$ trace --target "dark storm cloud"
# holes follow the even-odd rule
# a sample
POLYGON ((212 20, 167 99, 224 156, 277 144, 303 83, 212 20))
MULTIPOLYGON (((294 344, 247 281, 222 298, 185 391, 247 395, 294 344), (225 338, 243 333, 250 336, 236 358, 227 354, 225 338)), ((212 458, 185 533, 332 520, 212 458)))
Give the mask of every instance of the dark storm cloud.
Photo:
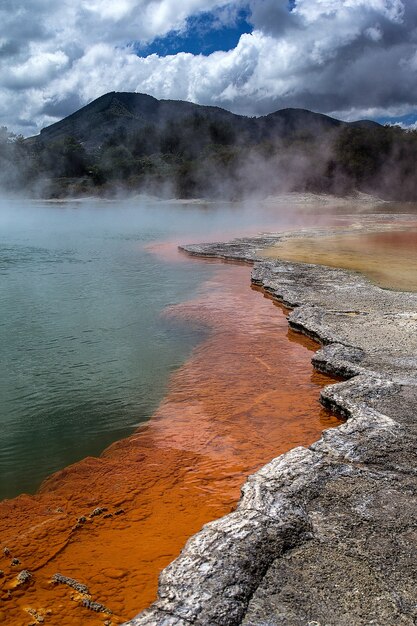
POLYGON ((297 15, 290 10, 290 6, 288 1, 284 2, 271 0, 258 0, 250 2, 251 16, 251 20, 255 27, 266 34, 276 36, 281 36, 289 29, 300 28, 301 24, 298 19, 297 15))
POLYGON ((16 41, 10 40, 6 40, 0 46, 0 58, 6 58, 16 56, 21 50, 21 45, 16 41))
POLYGON ((60 99, 57 97, 52 98, 44 104, 40 112, 45 115, 52 117, 61 118, 77 110, 82 106, 82 102, 78 94, 74 93, 68 95, 65 99, 60 99))

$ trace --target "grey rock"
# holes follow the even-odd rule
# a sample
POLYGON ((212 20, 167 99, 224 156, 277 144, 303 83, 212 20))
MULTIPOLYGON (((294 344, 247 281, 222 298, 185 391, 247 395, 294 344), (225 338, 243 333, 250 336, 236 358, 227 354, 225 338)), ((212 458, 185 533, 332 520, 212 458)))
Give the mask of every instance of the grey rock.
POLYGON ((91 512, 90 516, 91 518, 94 517, 99 516, 108 511, 109 510, 105 507, 97 507, 91 512))
POLYGON ((95 612, 102 613, 110 614, 113 612, 109 609, 104 605, 98 602, 92 600, 88 598, 84 598, 82 601, 82 605, 86 608, 95 612))
POLYGON ((17 579, 18 583, 22 585, 27 583, 31 581, 33 577, 31 573, 27 570, 23 570, 17 575, 17 579))
POLYGON ((64 584, 74 589, 79 593, 85 595, 89 595, 89 590, 87 586, 69 577, 59 574, 61 573, 57 573, 53 575, 52 580, 55 584, 64 584))
POLYGON ((46 622, 44 616, 35 609, 31 608, 28 608, 27 611, 36 621, 39 624, 46 622))

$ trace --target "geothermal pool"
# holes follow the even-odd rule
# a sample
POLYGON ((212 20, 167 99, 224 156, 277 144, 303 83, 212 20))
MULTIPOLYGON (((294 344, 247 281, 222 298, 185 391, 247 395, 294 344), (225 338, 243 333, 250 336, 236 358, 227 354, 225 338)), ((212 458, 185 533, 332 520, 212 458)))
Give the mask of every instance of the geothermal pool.
POLYGON ((88 585, 92 600, 111 610, 111 624, 119 624, 150 604, 155 597, 158 572, 178 555, 187 538, 199 530, 204 523, 231 511, 236 504, 244 478, 278 454, 298 445, 307 445, 318 438, 322 430, 340 423, 319 406, 318 397, 320 389, 334 380, 312 370, 310 361, 315 345, 310 341, 289 331, 284 312, 250 285, 250 267, 210 263, 194 260, 195 265, 204 264, 213 272, 193 299, 169 308, 164 315, 192 326, 197 319, 211 330, 185 363, 172 375, 165 397, 150 420, 129 437, 112 445, 99 459, 89 458, 59 472, 46 481, 36 496, 24 496, 0 503, 0 525, 1 547, 10 551, 7 557, 0 554, 0 566, 6 574, 2 581, 3 623, 13 625, 20 621, 29 607, 45 618, 45 624, 102 624, 105 616, 93 612, 82 606, 84 597, 65 585, 54 585, 51 581, 57 572, 88 585), (22 567, 35 574, 29 588, 16 586, 16 574, 22 567), (11 558, 19 558, 19 568, 11 565, 11 558))
POLYGON ((250 267, 203 262, 177 253, 176 242, 222 239, 256 230, 285 228, 298 219, 296 214, 285 216, 279 211, 234 205, 208 206, 150 202, 134 206, 110 204, 7 204, 0 212, 0 285, 2 354, 0 424, 1 498, 12 498, 22 492, 34 492, 45 478, 58 469, 34 496, 23 495, 0 502, 0 570, 0 620, 6 624, 25 623, 40 616, 46 624, 101 624, 104 618, 82 606, 82 597, 69 587, 50 582, 57 572, 89 585, 90 596, 112 610, 112 624, 120 623, 147 605, 155 596, 158 572, 178 554, 186 539, 206 522, 232 510, 245 476, 281 452, 316 439, 322 429, 338 422, 318 406, 319 389, 330 380, 313 372, 310 364, 312 344, 289 333, 284 313, 250 286, 250 267), (34 575, 29 585, 17 585, 16 574, 26 568, 34 575), (94 457, 116 441, 99 459, 94 457))
POLYGON ((139 205, 38 205, 9 207, 1 213, 0 258, 3 350, 0 425, 2 498, 33 490, 54 471, 35 495, 0 501, 0 568, 5 573, 0 582, 0 621, 11 626, 40 616, 46 625, 102 624, 107 614, 98 614, 81 605, 88 598, 113 611, 107 617, 115 625, 131 617, 155 598, 158 572, 178 554, 186 539, 205 523, 234 509, 244 478, 281 452, 316 441, 322 430, 340 423, 318 405, 319 390, 334 380, 313 371, 310 362, 316 344, 289 331, 284 311, 250 286, 250 267, 189 258, 175 249, 178 242, 226 239, 241 233, 296 227, 299 216, 265 208, 148 203, 139 205), (87 595, 51 581, 57 572, 89 586, 87 595), (28 585, 17 585, 16 574, 26 568, 34 575, 28 585))
POLYGON ((89 455, 97 455, 108 445, 133 431, 141 423, 149 418, 163 397, 169 375, 182 364, 205 334, 199 319, 185 325, 181 320, 160 316, 166 306, 181 302, 192 296, 213 271, 211 266, 189 262, 178 265, 149 251, 148 246, 167 240, 188 241, 193 238, 227 237, 245 229, 284 225, 289 220, 268 210, 262 211, 230 204, 215 205, 162 203, 147 200, 134 204, 101 202, 54 204, 7 202, 0 203, 0 342, 2 355, 0 369, 0 500, 26 492, 33 493, 47 475, 89 455))

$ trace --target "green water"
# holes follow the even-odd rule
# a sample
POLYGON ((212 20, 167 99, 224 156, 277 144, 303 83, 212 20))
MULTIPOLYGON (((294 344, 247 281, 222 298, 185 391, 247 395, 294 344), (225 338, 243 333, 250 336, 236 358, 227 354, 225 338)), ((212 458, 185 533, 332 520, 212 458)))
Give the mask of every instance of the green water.
MULTIPOLYGON (((207 331, 161 316, 166 306, 192 298, 203 281, 211 275, 216 267, 190 259, 180 263, 165 260, 145 249, 149 244, 174 239, 185 242, 191 238, 205 240, 215 233, 224 233, 224 238, 246 226, 262 222, 261 215, 232 205, 213 207, 152 202, 53 205, 2 201, 0 209, 0 498, 11 497, 23 492, 33 492, 49 474, 89 455, 97 455, 112 442, 130 434, 138 424, 149 418, 164 395, 169 374, 181 365, 207 331)), ((267 225, 275 220, 267 213, 263 220, 267 225)))

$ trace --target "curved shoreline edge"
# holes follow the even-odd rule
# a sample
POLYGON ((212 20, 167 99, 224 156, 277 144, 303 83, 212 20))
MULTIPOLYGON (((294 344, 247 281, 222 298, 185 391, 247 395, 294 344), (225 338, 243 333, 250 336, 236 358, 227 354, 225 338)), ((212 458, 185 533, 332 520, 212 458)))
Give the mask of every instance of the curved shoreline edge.
MULTIPOLYGON (((125 626, 279 626, 308 624, 333 626, 381 624, 397 626, 417 623, 416 515, 417 347, 417 294, 384 290, 370 283, 364 276, 349 271, 308 264, 264 260, 262 250, 284 238, 300 236, 300 232, 263 235, 224 243, 183 246, 188 254, 254 263, 251 282, 260 286, 275 299, 293 309, 288 318, 290 327, 319 341, 323 346, 311 360, 318 370, 349 379, 323 389, 320 402, 348 419, 345 424, 325 432, 310 448, 296 448, 276 458, 246 480, 241 499, 235 512, 208 524, 188 542, 179 557, 160 574, 158 600, 125 626)), ((365 231, 384 229, 365 220, 362 227, 365 231)), ((329 234, 328 229, 307 234, 329 234)))

